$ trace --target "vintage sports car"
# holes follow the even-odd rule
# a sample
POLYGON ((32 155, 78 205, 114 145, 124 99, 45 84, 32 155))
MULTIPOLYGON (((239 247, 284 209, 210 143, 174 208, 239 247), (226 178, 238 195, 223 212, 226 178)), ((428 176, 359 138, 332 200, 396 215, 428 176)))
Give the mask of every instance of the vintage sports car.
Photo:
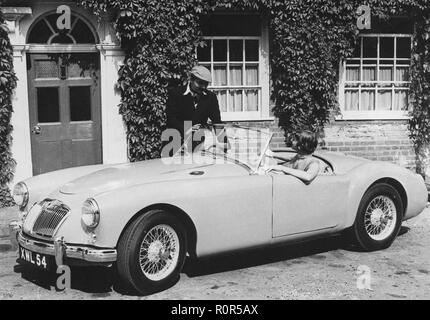
POLYGON ((277 158, 267 151, 272 135, 264 131, 230 125, 225 127, 220 135, 215 129, 206 130, 207 137, 194 153, 188 153, 184 147, 172 157, 140 162, 115 165, 97 165, 67 169, 36 176, 17 184, 14 189, 14 197, 22 212, 22 221, 17 234, 20 261, 46 270, 59 265, 114 265, 122 282, 139 293, 146 294, 165 289, 174 284, 178 278, 187 256, 197 258, 232 251, 346 233, 353 242, 366 251, 379 250, 389 247, 397 236, 402 222, 420 214, 426 206, 428 194, 422 177, 394 164, 373 161, 327 152, 314 154, 320 163, 321 173, 312 183, 306 184, 292 176, 267 170, 268 165, 291 158, 295 151, 291 149, 272 150, 277 158))

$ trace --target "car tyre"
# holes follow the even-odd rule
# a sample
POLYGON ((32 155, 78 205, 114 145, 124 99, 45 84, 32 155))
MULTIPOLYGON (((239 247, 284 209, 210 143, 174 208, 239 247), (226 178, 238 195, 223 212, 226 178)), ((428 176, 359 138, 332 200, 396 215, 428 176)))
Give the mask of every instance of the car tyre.
POLYGON ((381 250, 389 247, 397 236, 401 227, 403 216, 403 205, 401 197, 397 190, 389 184, 379 183, 369 188, 369 189, 364 195, 360 203, 355 222, 349 233, 351 241, 365 251, 372 251, 381 250))
POLYGON ((187 242, 186 231, 182 223, 174 215, 162 210, 152 210, 136 218, 127 228, 121 237, 118 246, 117 267, 119 279, 126 288, 130 288, 143 295, 150 294, 164 290, 174 285, 179 278, 180 273, 184 264, 187 250, 187 242))

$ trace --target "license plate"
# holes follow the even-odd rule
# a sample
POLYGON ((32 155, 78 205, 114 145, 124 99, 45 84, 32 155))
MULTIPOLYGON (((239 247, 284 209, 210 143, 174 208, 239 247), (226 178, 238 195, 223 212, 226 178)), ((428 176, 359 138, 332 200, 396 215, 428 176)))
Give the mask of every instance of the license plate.
POLYGON ((19 249, 19 256, 20 260, 26 263, 31 264, 41 269, 46 270, 50 270, 51 268, 52 263, 52 259, 51 257, 46 255, 33 252, 20 246, 19 249))

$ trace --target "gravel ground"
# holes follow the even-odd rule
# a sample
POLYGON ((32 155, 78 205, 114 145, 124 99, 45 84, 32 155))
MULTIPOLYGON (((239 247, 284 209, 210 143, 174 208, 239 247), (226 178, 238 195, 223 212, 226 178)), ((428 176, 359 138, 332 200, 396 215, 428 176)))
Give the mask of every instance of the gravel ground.
POLYGON ((208 259, 197 263, 187 262, 179 282, 169 290, 146 297, 139 297, 127 295, 114 285, 112 270, 103 268, 72 268, 72 288, 60 292, 55 290, 56 274, 37 272, 24 268, 16 263, 17 252, 11 250, 10 244, 6 238, 0 238, 0 299, 178 299, 236 299, 240 300, 253 299, 403 299, 429 299, 430 292, 430 208, 427 208, 421 215, 403 224, 400 235, 389 249, 371 253, 356 252, 343 248, 339 239, 335 238, 267 250, 260 250, 208 259))

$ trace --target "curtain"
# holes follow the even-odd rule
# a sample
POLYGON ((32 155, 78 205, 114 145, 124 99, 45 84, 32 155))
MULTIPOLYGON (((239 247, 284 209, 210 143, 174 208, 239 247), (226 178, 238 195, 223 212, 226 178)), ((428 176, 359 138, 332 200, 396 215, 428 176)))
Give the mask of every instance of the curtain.
POLYGON ((358 91, 346 90, 345 93, 345 110, 348 111, 358 111, 359 106, 358 95, 358 91))
POLYGON ((380 67, 380 71, 379 78, 380 81, 393 81, 393 69, 390 67, 380 67))
POLYGON ((375 81, 376 79, 375 73, 376 69, 375 67, 364 67, 363 70, 363 81, 375 81))
POLYGON ((221 112, 226 112, 227 110, 227 95, 225 90, 221 90, 223 91, 216 91, 216 93, 221 112))
POLYGON ((370 110, 375 110, 375 92, 373 91, 367 90, 369 91, 362 91, 361 94, 361 110, 365 111, 370 110))
POLYGON ((227 111, 234 112, 238 112, 243 111, 242 100, 242 90, 230 90, 229 93, 229 110, 227 111))
POLYGON ((404 90, 399 91, 401 90, 395 92, 395 94, 396 98, 394 102, 394 110, 398 111, 401 110, 408 110, 408 91, 404 90))
POLYGON ((246 93, 246 99, 247 111, 258 111, 258 90, 247 90, 246 93))
POLYGON ((226 66, 222 65, 224 66, 214 66, 214 73, 213 78, 214 82, 213 85, 216 86, 226 86, 227 84, 227 70, 226 66))
POLYGON ((359 72, 359 68, 352 68, 348 67, 346 70, 346 81, 359 81, 360 79, 359 72))
POLYGON ((231 66, 230 69, 230 85, 235 86, 239 86, 243 84, 243 79, 242 66, 231 66))
POLYGON ((258 66, 246 66, 246 85, 257 85, 259 84, 258 79, 258 66))
POLYGON ((391 110, 392 92, 390 91, 379 91, 378 94, 378 110, 391 110))
POLYGON ((396 73, 396 81, 409 81, 409 68, 397 68, 396 73))

